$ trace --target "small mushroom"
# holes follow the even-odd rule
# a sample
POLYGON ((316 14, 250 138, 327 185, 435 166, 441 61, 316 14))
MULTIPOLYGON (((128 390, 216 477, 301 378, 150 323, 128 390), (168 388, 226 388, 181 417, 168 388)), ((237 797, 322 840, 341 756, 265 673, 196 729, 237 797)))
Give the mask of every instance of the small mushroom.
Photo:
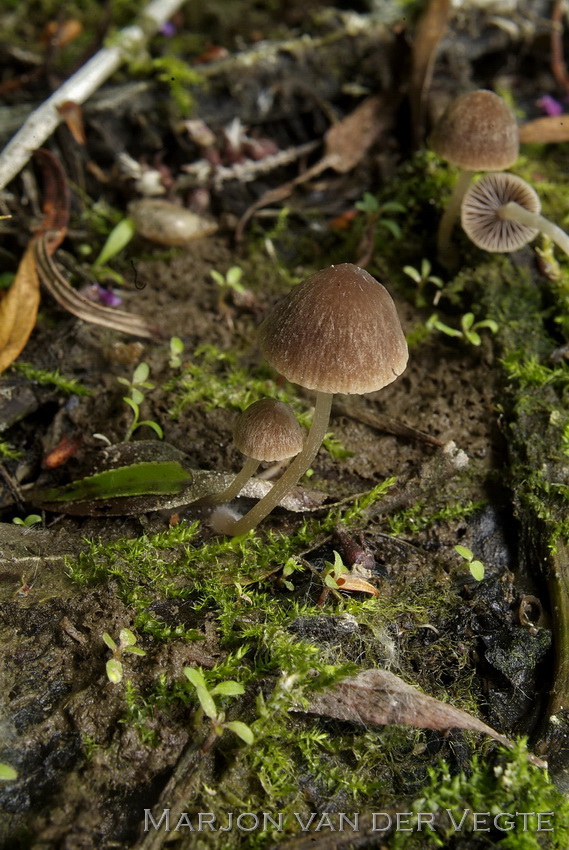
POLYGON ((243 488, 256 471, 261 461, 282 461, 299 454, 303 446, 303 432, 290 406, 276 399, 266 398, 253 403, 241 413, 236 422, 233 433, 233 441, 236 448, 246 456, 243 467, 226 489, 208 500, 212 504, 220 504, 231 501, 243 488))
POLYGON ((461 208, 461 221, 464 231, 474 244, 486 251, 495 252, 512 252, 531 242, 540 231, 546 234, 563 250, 569 255, 569 235, 559 227, 540 215, 541 205, 538 195, 528 183, 518 176, 508 173, 487 174, 469 188, 463 200, 461 208))
POLYGON ((395 305, 387 290, 366 271, 352 264, 342 264, 319 271, 296 287, 278 303, 259 328, 259 345, 267 361, 288 380, 316 391, 316 402, 312 424, 303 448, 271 490, 242 518, 232 526, 230 533, 236 535, 243 534, 255 527, 279 502, 284 494, 295 485, 314 460, 326 432, 334 393, 360 394, 379 390, 395 380, 406 368, 408 356, 407 346, 395 305))
POLYGON ((519 156, 519 133, 514 115, 504 100, 493 92, 481 89, 461 95, 449 105, 436 124, 429 140, 430 147, 439 156, 462 169, 439 225, 437 240, 438 258, 444 266, 452 264, 450 246, 452 230, 459 215, 461 202, 471 182, 473 171, 501 171, 512 166, 519 156))

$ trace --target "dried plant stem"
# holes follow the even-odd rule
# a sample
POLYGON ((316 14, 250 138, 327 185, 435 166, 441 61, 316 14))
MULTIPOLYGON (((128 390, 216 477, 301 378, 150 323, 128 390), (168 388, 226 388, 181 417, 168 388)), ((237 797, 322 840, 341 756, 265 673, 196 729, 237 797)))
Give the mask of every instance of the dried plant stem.
POLYGON ((27 163, 32 155, 54 131, 62 119, 57 108, 67 101, 81 104, 91 96, 121 65, 131 55, 142 48, 150 37, 180 8, 185 0, 153 0, 142 13, 139 22, 120 31, 115 38, 113 44, 102 49, 96 54, 31 114, 0 155, 0 190, 6 186, 27 163))

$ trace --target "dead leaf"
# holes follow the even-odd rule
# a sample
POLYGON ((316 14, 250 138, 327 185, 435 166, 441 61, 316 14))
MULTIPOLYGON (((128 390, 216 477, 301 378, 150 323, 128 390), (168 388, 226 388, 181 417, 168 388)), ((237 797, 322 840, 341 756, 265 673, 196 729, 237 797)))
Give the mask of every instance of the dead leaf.
POLYGON ((36 265, 33 241, 31 242, 23 256, 11 287, 0 302, 0 373, 4 371, 19 355, 24 348, 35 325, 40 301, 40 284, 36 265))
POLYGON ((545 144, 566 142, 569 141, 569 114, 563 114, 556 116, 545 116, 531 121, 521 125, 519 129, 520 143, 532 143, 545 144))
POLYGON ((48 151, 40 148, 34 153, 34 158, 38 163, 42 173, 43 193, 43 217, 40 227, 36 230, 36 235, 49 234, 49 252, 53 253, 64 240, 67 230, 71 200, 69 187, 64 169, 58 159, 48 151))
POLYGON ((65 122, 72 136, 77 143, 82 146, 86 146, 86 138, 83 119, 82 109, 80 105, 72 101, 67 101, 57 106, 57 110, 65 122))
MULTIPOLYGON (((486 734, 511 749, 513 745, 509 739, 475 717, 462 710, 424 694, 395 675, 383 669, 367 669, 334 685, 329 689, 313 696, 306 711, 319 715, 362 724, 375 724, 380 725, 397 724, 442 731, 457 728, 486 734)), ((532 755, 529 760, 543 769, 547 766, 544 761, 532 755)))
POLYGON ((387 98, 375 94, 365 99, 348 115, 341 121, 329 128, 324 138, 325 148, 324 156, 310 168, 292 180, 266 193, 247 209, 237 225, 235 236, 237 241, 242 239, 245 226, 255 212, 266 206, 283 200, 291 195, 295 187, 311 179, 330 167, 338 173, 345 173, 353 169, 363 158, 371 146, 377 139, 391 125, 393 113, 392 105, 388 105, 387 98))
POLYGON ((357 591, 367 593, 376 597, 380 595, 378 589, 365 580, 359 577, 348 574, 344 574, 335 579, 339 589, 343 591, 357 591))

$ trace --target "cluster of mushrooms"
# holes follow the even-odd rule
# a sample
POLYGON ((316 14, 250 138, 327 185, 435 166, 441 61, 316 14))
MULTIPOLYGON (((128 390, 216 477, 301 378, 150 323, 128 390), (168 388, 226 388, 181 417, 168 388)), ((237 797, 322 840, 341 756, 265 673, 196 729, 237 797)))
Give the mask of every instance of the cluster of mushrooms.
POLYGON ((439 156, 461 169, 456 184, 439 226, 437 244, 439 262, 447 267, 453 265, 452 230, 459 215, 463 229, 474 244, 488 252, 512 252, 531 242, 541 230, 569 255, 569 237, 563 230, 540 215, 541 204, 535 191, 525 180, 504 170, 514 165, 519 155, 519 132, 514 114, 503 99, 491 91, 478 90, 463 95, 454 100, 438 120, 429 141, 432 150, 439 156), (472 179, 475 172, 489 172, 473 184, 472 179))
MULTIPOLYGON (((327 431, 333 393, 360 394, 377 391, 394 381, 407 367, 408 349, 393 300, 385 288, 366 271, 349 263, 318 271, 284 297, 268 315, 259 328, 259 346, 269 364, 290 381, 317 392, 312 425, 305 440, 292 408, 278 400, 266 398, 254 403, 239 416, 234 431, 234 445, 247 457, 242 469, 224 491, 209 499, 216 507, 210 521, 217 532, 236 536, 250 531, 272 511, 312 464, 327 431), (265 496, 243 516, 238 516, 227 505, 242 489, 261 463, 295 458, 265 496)), ((436 124, 429 143, 436 154, 461 169, 455 188, 440 223, 437 242, 439 262, 452 266, 452 229, 460 214, 463 230, 477 246, 491 252, 511 252, 530 242, 541 230, 569 254, 569 236, 540 215, 540 200, 531 186, 517 176, 503 171, 513 165, 519 156, 519 136, 515 117, 503 99, 491 91, 479 90, 461 96, 452 102, 436 124), (474 172, 489 172, 473 183, 474 172)))

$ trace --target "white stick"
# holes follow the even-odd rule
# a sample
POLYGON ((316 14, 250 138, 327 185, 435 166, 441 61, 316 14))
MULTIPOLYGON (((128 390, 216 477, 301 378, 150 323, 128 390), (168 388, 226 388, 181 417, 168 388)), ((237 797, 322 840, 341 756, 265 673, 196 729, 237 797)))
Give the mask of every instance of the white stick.
POLYGON ((185 0, 153 0, 142 14, 140 22, 121 30, 116 37, 113 45, 102 49, 71 77, 31 114, 0 155, 0 190, 4 188, 24 167, 34 153, 54 131, 62 119, 57 108, 68 100, 80 104, 89 98, 120 66, 132 53, 140 49, 153 34, 174 15, 185 0))

